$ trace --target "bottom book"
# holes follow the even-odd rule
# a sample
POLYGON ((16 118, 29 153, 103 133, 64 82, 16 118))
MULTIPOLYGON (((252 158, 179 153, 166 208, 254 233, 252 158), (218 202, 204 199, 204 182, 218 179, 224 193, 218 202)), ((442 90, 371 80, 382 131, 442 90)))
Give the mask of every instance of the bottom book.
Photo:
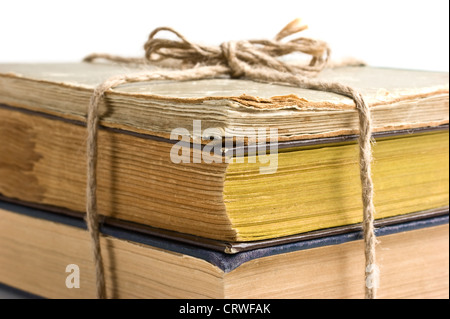
MULTIPOLYGON (((108 298, 268 298, 360 298, 364 296, 364 262, 363 243, 359 231, 250 250, 234 254, 228 254, 118 228, 103 225, 101 242, 105 265, 108 298)), ((0 283, 46 298, 95 298, 95 282, 89 235, 81 219, 0 201, 0 283)), ((379 298, 449 298, 449 232, 447 214, 385 226, 377 229, 380 242, 377 248, 378 263, 381 272, 379 298)))

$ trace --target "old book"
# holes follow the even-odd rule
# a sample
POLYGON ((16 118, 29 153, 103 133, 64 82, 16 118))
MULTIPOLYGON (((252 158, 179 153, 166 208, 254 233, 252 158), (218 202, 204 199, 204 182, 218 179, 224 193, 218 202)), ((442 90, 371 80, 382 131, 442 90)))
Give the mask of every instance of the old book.
MULTIPOLYGON (((99 148, 99 212, 109 218, 107 222, 124 221, 215 240, 241 242, 270 239, 358 223, 361 219, 361 208, 357 143, 358 117, 351 100, 334 94, 241 80, 216 79, 198 81, 141 83, 125 85, 108 92, 103 104, 99 148), (276 141, 257 153, 253 141, 270 140, 271 129, 277 129, 276 141), (204 151, 219 148, 219 154, 204 151)), ((83 212, 85 208, 85 113, 94 87, 111 75, 137 72, 143 70, 115 65, 74 63, 70 64, 0 65, 0 193, 4 198, 63 212, 83 212)), ((375 139, 373 169, 378 219, 448 206, 448 74, 363 67, 349 67, 325 70, 319 79, 337 81, 354 86, 364 94, 373 110, 375 139)))
MULTIPOLYGON (((280 245, 255 249, 231 255, 204 248, 125 230, 120 228, 104 225, 101 231, 106 235, 101 238, 104 257, 108 296, 113 298, 356 298, 363 296, 364 268, 363 244, 360 230, 338 235, 332 235, 280 245)), ((95 287, 94 268, 90 252, 90 239, 82 219, 29 208, 0 201, 0 282, 36 295, 48 298, 95 298, 95 287), (78 272, 72 272, 73 267, 77 267, 78 272)), ((381 273, 379 298, 449 298, 449 250, 448 211, 438 213, 423 213, 412 218, 394 219, 384 225, 378 224, 377 233, 380 242, 378 256, 381 273)))

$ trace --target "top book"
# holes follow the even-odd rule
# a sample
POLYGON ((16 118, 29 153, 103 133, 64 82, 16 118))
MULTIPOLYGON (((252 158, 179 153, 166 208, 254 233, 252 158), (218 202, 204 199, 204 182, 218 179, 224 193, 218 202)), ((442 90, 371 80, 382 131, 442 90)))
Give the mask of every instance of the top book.
MULTIPOLYGON (((351 99, 336 94, 243 80, 221 78, 185 82, 163 81, 126 84, 108 91, 100 107, 99 159, 98 182, 99 213, 114 219, 224 241, 256 241, 358 223, 362 218, 357 145, 355 136, 358 132, 358 114, 351 99)), ((133 67, 110 64, 73 63, 69 64, 0 64, 0 193, 4 198, 34 205, 44 205, 60 211, 83 212, 85 208, 85 127, 87 107, 94 88, 110 76, 153 70, 152 66, 133 67)), ((363 67, 343 67, 323 70, 317 79, 350 85, 361 92, 372 109, 374 138, 378 141, 374 148, 374 166, 375 202, 378 219, 448 206, 448 144, 449 90, 447 73, 363 67)))
MULTIPOLYGON (((114 89, 106 95, 107 108, 102 106, 101 124, 106 127, 117 128, 167 138, 175 128, 185 128, 192 132, 193 120, 201 120, 202 129, 219 128, 225 137, 239 135, 239 129, 251 127, 278 128, 279 141, 318 138, 358 133, 358 119, 353 100, 336 94, 244 80, 223 79, 176 82, 168 81, 126 84, 114 89)), ((438 125, 448 123, 448 73, 401 70, 367 67, 343 67, 334 69, 326 69, 318 76, 318 80, 333 81, 348 85, 359 90, 373 109, 373 131, 376 132, 438 125)), ((94 87, 111 76, 157 70, 154 66, 133 67, 107 64, 74 63, 70 64, 0 64, 0 103, 54 115, 67 119, 85 121, 86 111, 94 87)))

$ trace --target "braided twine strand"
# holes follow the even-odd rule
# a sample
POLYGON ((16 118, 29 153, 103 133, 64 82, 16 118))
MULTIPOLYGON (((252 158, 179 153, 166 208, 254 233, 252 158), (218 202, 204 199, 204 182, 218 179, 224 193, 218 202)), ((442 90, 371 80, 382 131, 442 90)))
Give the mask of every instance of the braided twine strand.
POLYGON ((374 223, 375 210, 373 200, 374 192, 371 174, 372 152, 371 137, 372 131, 371 112, 362 95, 353 88, 339 83, 317 80, 313 78, 326 67, 330 56, 330 49, 325 42, 301 37, 286 41, 282 40, 307 28, 297 18, 281 30, 273 40, 248 40, 224 42, 219 46, 209 46, 196 44, 189 41, 182 35, 173 29, 166 27, 157 28, 150 35, 144 46, 146 58, 126 58, 105 54, 91 54, 83 60, 87 62, 103 59, 111 62, 141 64, 149 63, 162 65, 168 60, 172 66, 178 63, 178 70, 169 69, 125 75, 113 76, 96 87, 90 101, 87 117, 87 178, 86 205, 88 229, 91 237, 96 270, 97 298, 106 298, 104 269, 100 247, 99 220, 97 208, 97 140, 99 124, 99 105, 108 90, 126 83, 165 80, 182 81, 215 78, 225 76, 233 78, 243 78, 260 82, 275 83, 302 88, 335 93, 353 99, 359 115, 359 159, 362 190, 363 218, 363 231, 365 251, 365 298, 375 299, 379 281, 375 247, 377 242, 375 234, 374 223), (295 52, 300 52, 313 56, 308 65, 303 65, 283 62, 277 58, 295 52), (154 37, 161 31, 172 32, 179 40, 171 40, 154 37))

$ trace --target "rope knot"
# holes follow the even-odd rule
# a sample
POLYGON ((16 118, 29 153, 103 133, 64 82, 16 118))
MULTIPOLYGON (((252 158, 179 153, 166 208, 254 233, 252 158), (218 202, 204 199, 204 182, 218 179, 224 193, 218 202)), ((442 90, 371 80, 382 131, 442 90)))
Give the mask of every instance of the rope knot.
POLYGON ((248 77, 248 69, 256 69, 300 75, 311 77, 315 75, 325 68, 330 55, 330 50, 327 44, 322 41, 302 37, 286 41, 281 41, 285 38, 307 29, 307 25, 302 25, 300 19, 295 19, 287 25, 277 34, 273 40, 245 40, 224 42, 219 46, 210 46, 198 44, 189 41, 180 33, 169 27, 161 27, 153 30, 144 46, 146 59, 151 62, 158 62, 168 59, 177 60, 183 64, 191 67, 198 65, 206 66, 221 65, 229 68, 229 75, 234 78, 248 77), (312 57, 308 64, 304 65, 285 62, 278 58, 293 53, 303 53, 312 57), (172 33, 179 39, 173 40, 155 37, 160 31, 167 31, 172 33))
POLYGON ((244 41, 229 41, 227 42, 223 42, 220 46, 223 58, 230 71, 229 72, 231 78, 237 78, 244 77, 246 73, 245 70, 245 65, 239 61, 236 55, 236 46, 244 47, 244 41))

